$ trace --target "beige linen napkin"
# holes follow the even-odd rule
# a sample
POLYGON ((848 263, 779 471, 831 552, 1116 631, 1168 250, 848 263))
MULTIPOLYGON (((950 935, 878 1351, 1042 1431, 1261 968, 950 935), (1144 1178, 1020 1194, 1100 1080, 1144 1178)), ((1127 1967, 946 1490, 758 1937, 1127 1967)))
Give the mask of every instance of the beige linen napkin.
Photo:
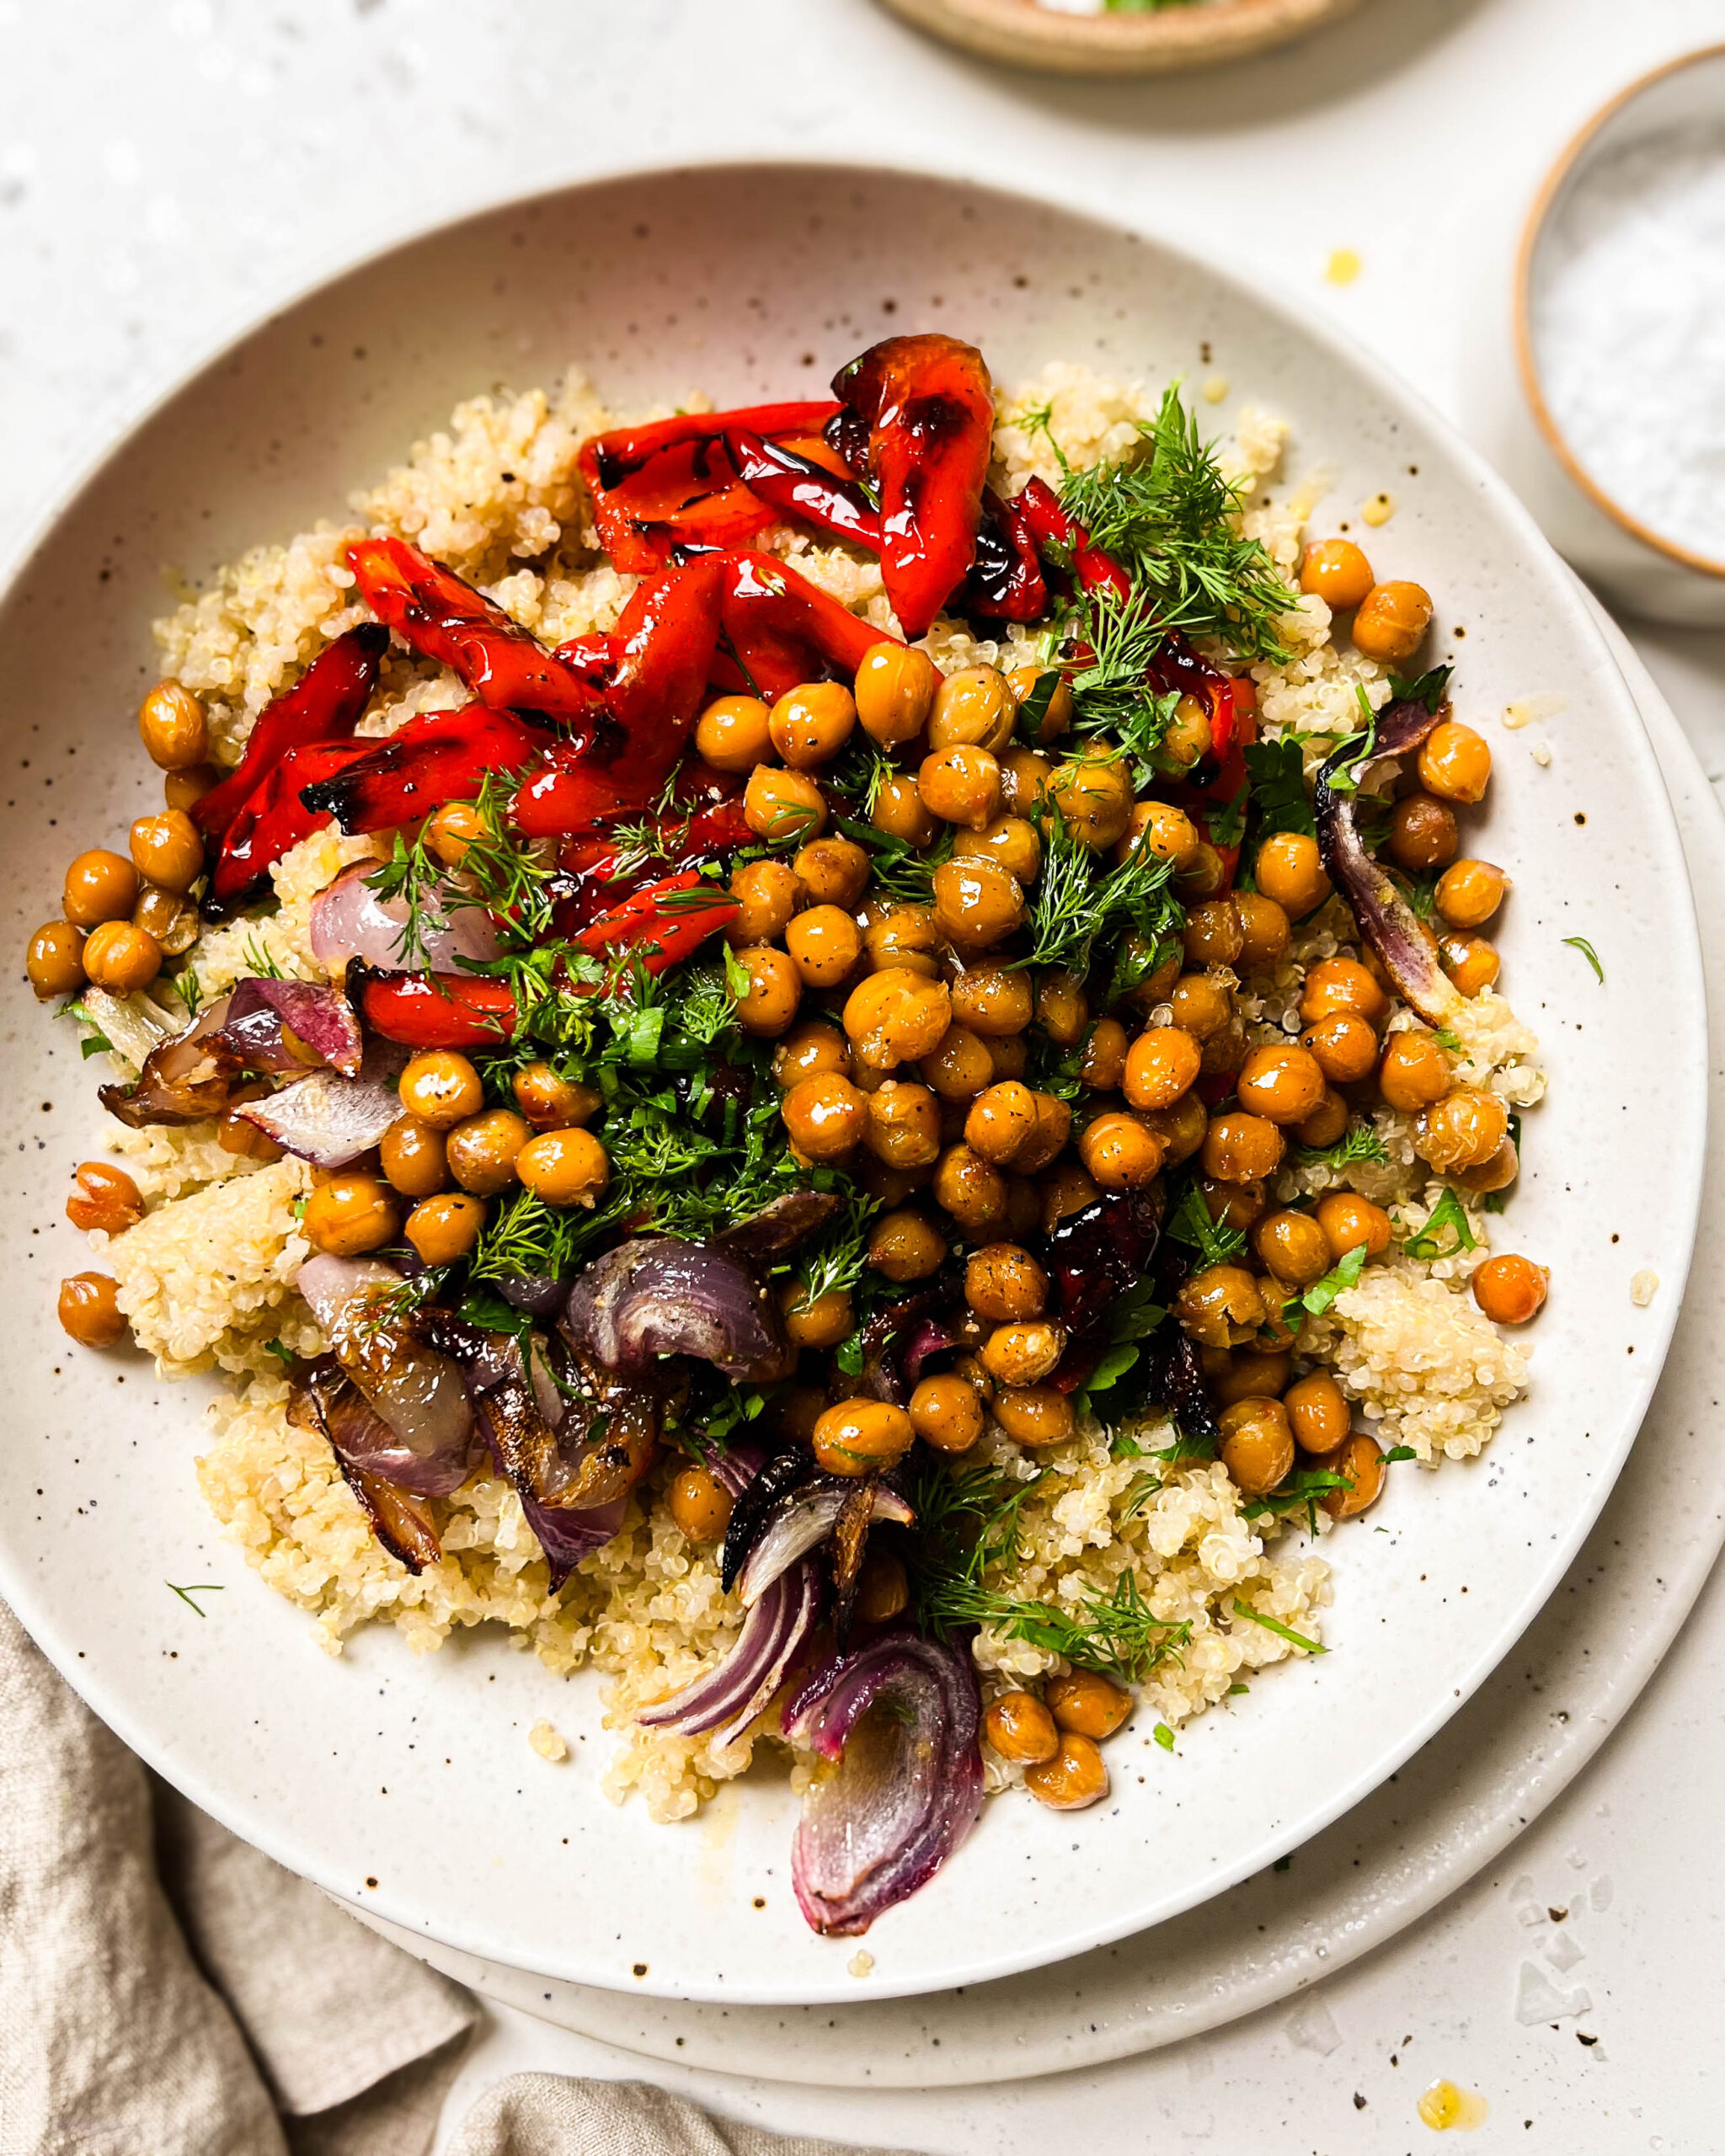
MULTIPOLYGON (((61 1681, 3 1604, 0 1605, 0 2156, 425 2156, 478 2009, 469 1995, 358 1924, 318 1891, 238 1840, 158 1781, 61 1681)), ((451 2156, 861 2156, 861 2153, 722 2123, 651 2087, 517 2075, 486 2093, 460 2127, 451 2156)))

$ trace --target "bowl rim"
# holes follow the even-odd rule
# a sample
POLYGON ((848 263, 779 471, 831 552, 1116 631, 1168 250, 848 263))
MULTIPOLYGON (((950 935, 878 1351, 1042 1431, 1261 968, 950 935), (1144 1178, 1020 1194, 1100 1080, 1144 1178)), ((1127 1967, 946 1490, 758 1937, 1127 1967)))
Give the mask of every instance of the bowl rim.
MULTIPOLYGON (((1610 646, 1585 597, 1522 500, 1425 394, 1322 317, 1308 313, 1290 285, 1230 253, 1188 223, 1151 224, 1055 182, 1029 189, 1002 170, 980 173, 934 162, 868 160, 849 151, 737 153, 606 168, 435 211, 429 219, 368 236, 356 250, 326 250, 320 270, 232 317, 216 336, 171 368, 99 434, 94 451, 72 470, 0 568, 0 611, 61 522, 164 410, 286 316, 384 259, 451 233, 574 195, 633 184, 688 180, 714 173, 783 175, 809 170, 983 192, 1035 211, 1054 210, 1178 256, 1325 352, 1429 428, 1455 467, 1555 571, 1553 598, 1628 709, 1651 760, 1653 750, 1610 646)), ((1223 1868, 1167 1915, 1198 1905, 1320 1832, 1390 1779, 1482 1686, 1546 1606, 1603 1510, 1648 1411, 1669 1348, 1683 1298, 1659 1296, 1657 1326, 1624 1399, 1626 1438, 1540 1571, 1544 1591, 1530 1598, 1397 1743, 1302 1819, 1292 1834, 1279 1831, 1236 1864, 1223 1868)), ((357 1911, 350 1883, 239 1808, 174 1752, 102 1673, 64 1651, 67 1644, 0 1539, 0 1589, 56 1671, 130 1748, 232 1832, 357 1911)), ((932 1993, 1061 1961, 1149 1927, 1135 1916, 1091 1924, 1078 1945, 965 1971, 894 1982, 895 1995, 932 1993)), ((849 1982, 836 1980, 790 1999, 745 1985, 678 1984, 675 1995, 759 2004, 816 2004, 852 1996, 849 1982)), ((1700 1174, 1679 1195, 1672 1256, 1686 1283, 1700 1214, 1700 1174)), ((1697 984, 1702 976, 1698 931, 1692 901, 1674 925, 1697 984)), ((1688 1152, 1698 1165, 1707 1139, 1708 1099, 1703 1086, 1689 1117, 1688 1152)), ((494 1946, 441 1922, 425 1929, 458 1950, 498 1960, 494 1946)), ((1663 780, 1658 789, 1673 845, 1681 849, 1663 780)), ((584 1974, 574 1979, 622 1990, 622 1982, 584 1974)))
POLYGON ((1725 580, 1725 558, 1705 555, 1664 536, 1619 504, 1587 471, 1570 446, 1545 397, 1530 319, 1531 282, 1535 258, 1552 209, 1591 146, 1618 114, 1660 82, 1697 65, 1725 61, 1725 42, 1718 42, 1678 56, 1639 75, 1592 114, 1573 134, 1550 168, 1523 221, 1516 253, 1512 295, 1513 333, 1518 371, 1525 395, 1543 440, 1567 474, 1589 499, 1629 536, 1664 558, 1711 579, 1725 580))
POLYGON ((926 31, 998 61, 1074 73, 1104 73, 1126 67, 1146 72, 1227 63, 1306 34, 1353 10, 1361 0, 1210 0, 1211 4, 1136 13, 1073 14, 1039 6, 1034 0, 884 0, 888 9, 926 31))

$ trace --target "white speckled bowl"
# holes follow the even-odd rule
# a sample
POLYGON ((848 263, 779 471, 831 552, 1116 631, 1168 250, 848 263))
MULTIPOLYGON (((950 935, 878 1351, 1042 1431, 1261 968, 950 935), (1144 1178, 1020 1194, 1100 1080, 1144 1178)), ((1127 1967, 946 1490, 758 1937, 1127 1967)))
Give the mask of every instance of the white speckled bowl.
MULTIPOLYGON (((140 424, 65 506, 17 573, 0 612, 12 830, 4 894, 13 948, 54 907, 65 861, 158 798, 131 728, 167 564, 194 574, 326 513, 476 387, 539 382, 579 359, 617 403, 702 385, 724 401, 793 393, 889 328, 930 323, 976 338, 1007 382, 1059 355, 1155 379, 1203 367, 1295 421, 1296 459, 1335 473, 1334 519, 1386 488, 1400 507, 1370 543, 1381 574, 1416 575, 1439 595, 1438 649, 1459 658, 1459 707, 1490 728, 1500 771, 1477 843, 1519 878, 1503 932, 1506 986, 1545 1038, 1552 1096, 1531 1118, 1508 1236, 1557 1268, 1551 1303, 1535 1329, 1535 1390, 1480 1462, 1428 1476, 1402 1470, 1369 1524, 1333 1538, 1330 1656, 1269 1673, 1163 1753, 1140 1726, 1114 1741, 1110 1802, 1069 1819, 1023 1801, 996 1805, 944 1875, 869 1935, 876 1993, 939 1989, 1037 1965, 1140 1929, 1266 1865, 1381 1782, 1482 1681, 1542 1604, 1609 1494, 1659 1369, 1687 1267, 1705 1131, 1705 1026, 1693 916, 1669 805, 1632 704, 1575 591, 1519 506, 1414 398, 1289 312, 1167 248, 1057 208, 941 179, 819 166, 719 168, 575 187, 436 232, 350 272, 232 346, 140 424), (1562 697, 1543 769, 1495 715, 1532 692, 1562 697), (1630 1276, 1650 1267, 1662 1283, 1648 1308, 1631 1303, 1630 1276), (1603 987, 1562 937, 1580 935, 1602 956, 1603 987)), ((598 1683, 559 1684, 499 1639, 468 1635, 423 1659, 380 1629, 332 1661, 220 1539, 194 1486, 200 1389, 159 1385, 142 1364, 70 1350, 53 1321, 52 1283, 86 1259, 60 1210, 67 1169, 100 1145, 101 1118, 74 1041, 13 981, 3 1022, 19 1112, 4 1238, 22 1328, 13 1370, 20 1408, 0 1458, 0 1586, 60 1668, 119 1732, 198 1802, 286 1863, 399 1925, 492 1961, 581 1982, 706 1999, 806 2004, 852 1994, 851 1946, 809 1935, 788 1892, 792 1799, 775 1780, 732 1790, 703 1822, 668 1831, 604 1801, 598 1683), (570 1737, 572 1762, 547 1766, 525 1741, 542 1716, 570 1737), (196 1615, 165 1583, 217 1582, 196 1615)))

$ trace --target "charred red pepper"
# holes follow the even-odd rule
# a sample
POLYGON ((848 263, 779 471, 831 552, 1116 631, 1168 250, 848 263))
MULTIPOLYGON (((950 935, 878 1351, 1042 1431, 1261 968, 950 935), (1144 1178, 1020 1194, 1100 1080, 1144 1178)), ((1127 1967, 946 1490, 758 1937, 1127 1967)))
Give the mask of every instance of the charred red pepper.
POLYGON ((828 468, 782 442, 768 442, 755 433, 739 428, 727 430, 725 440, 734 470, 752 492, 781 515, 798 518, 823 531, 874 552, 881 550, 880 516, 856 482, 835 477, 828 468))
POLYGON ((875 643, 894 641, 773 556, 749 552, 725 557, 726 589, 721 613, 726 648, 713 678, 720 686, 750 690, 771 701, 804 682, 835 674, 852 680, 864 654, 875 643))
MULTIPOLYGON (((868 430, 866 470, 879 499, 883 579, 906 638, 920 638, 969 574, 974 563, 995 420, 991 377, 979 350, 943 334, 890 339, 871 348, 834 377, 833 392, 868 430)), ((837 445, 848 456, 856 445, 854 430, 837 445)))
POLYGON ((510 825, 524 837, 535 838, 584 833, 601 829, 606 821, 641 810, 651 798, 653 787, 633 784, 625 770, 601 771, 559 745, 548 750, 544 766, 527 778, 515 795, 510 811, 510 825))
POLYGON ((649 884, 599 916, 574 938, 579 947, 602 958, 639 958, 651 973, 660 973, 689 958, 706 938, 729 925, 739 911, 739 900, 692 869, 649 884))
POLYGON ((592 499, 600 541, 617 569, 644 574, 667 566, 677 544, 721 548, 742 545, 772 522, 778 514, 740 480, 724 438, 732 426, 766 438, 817 433, 833 414, 831 401, 782 403, 715 414, 688 414, 594 437, 582 445, 576 463, 592 499))
POLYGON ((637 589, 611 635, 617 658, 614 677, 605 694, 606 710, 621 734, 604 734, 595 753, 595 760, 622 770, 630 785, 657 789, 683 753, 702 702, 718 644, 726 577, 723 558, 708 556, 659 576, 637 589))
POLYGON ((507 712, 491 711, 477 703, 457 711, 420 713, 385 741, 361 744, 362 754, 333 775, 302 789, 306 808, 314 812, 329 811, 349 834, 382 830, 417 821, 448 802, 477 798, 489 773, 516 771, 537 758, 546 747, 546 735, 507 712))
POLYGON ((558 933, 572 937, 669 869, 683 871, 754 842, 740 798, 693 811, 683 821, 667 816, 658 822, 657 851, 635 873, 619 876, 617 871, 626 857, 615 840, 600 832, 567 838, 558 851, 558 866, 568 883, 557 902, 554 918, 558 933))
MULTIPOLYGON (((507 1043, 513 1034, 517 1015, 514 995, 505 982, 483 977, 419 973, 367 975, 359 998, 367 1028, 384 1038, 415 1049, 494 1048, 507 1043)), ((355 968, 350 968, 349 994, 353 998, 355 968)))
POLYGON ((1057 548, 1071 558, 1074 573, 1084 590, 1093 594, 1105 590, 1123 604, 1132 598, 1132 582, 1125 569, 1103 549, 1091 546, 1088 532, 1065 513, 1055 493, 1039 478, 1031 478, 1016 499, 1016 506, 1039 547, 1057 548))
POLYGON ((397 632, 417 651, 450 666, 481 702, 495 710, 521 709, 542 712, 578 733, 590 728, 600 711, 600 695, 587 679, 541 644, 475 588, 398 538, 372 538, 350 543, 345 552, 362 595, 382 624, 397 632))
POLYGON ((328 643, 294 687, 275 699, 256 720, 239 765, 222 782, 194 803, 190 814, 205 835, 223 835, 258 788, 290 750, 350 738, 372 694, 388 643, 388 632, 377 623, 362 623, 328 643))
POLYGON ((203 910, 209 917, 221 920, 269 893, 269 870, 285 853, 328 820, 328 813, 307 806, 301 797, 304 787, 325 781, 370 753, 369 743, 346 741, 290 748, 276 762, 254 792, 229 823, 211 872, 203 910))
POLYGON ((991 488, 984 488, 982 520, 977 536, 975 561, 958 604, 959 611, 1017 622, 1036 621, 1049 611, 1049 593, 1030 520, 1017 501, 1004 500, 991 488))

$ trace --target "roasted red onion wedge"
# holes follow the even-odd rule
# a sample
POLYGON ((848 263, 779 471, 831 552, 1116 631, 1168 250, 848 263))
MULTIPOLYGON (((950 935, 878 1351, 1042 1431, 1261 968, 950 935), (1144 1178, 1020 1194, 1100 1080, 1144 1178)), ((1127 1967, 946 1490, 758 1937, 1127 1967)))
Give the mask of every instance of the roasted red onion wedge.
POLYGON ((403 1113, 394 1085, 318 1070, 271 1095, 241 1104, 237 1113, 256 1125, 285 1150, 321 1167, 337 1167, 351 1161, 376 1145, 403 1113))
POLYGON ((620 1497, 609 1504, 586 1510, 573 1511, 544 1508, 526 1497, 522 1498, 524 1513, 546 1554, 553 1593, 559 1590, 580 1561, 609 1542, 622 1527, 627 1500, 620 1497))
POLYGON ((962 1840, 981 1808, 984 1777, 980 1747, 980 1703, 974 1668, 966 1652, 905 1630, 884 1633, 855 1653, 837 1657, 808 1679, 784 1710, 784 1732, 837 1766, 837 1772, 816 1781, 807 1793, 793 1850, 793 1888, 808 1923, 825 1935, 855 1935, 927 1882, 962 1840))
POLYGON ((809 1190, 788 1192, 749 1219, 725 1230, 718 1240, 724 1246, 749 1257, 776 1257, 783 1255, 827 1223, 842 1209, 843 1201, 836 1194, 809 1190))
POLYGON ((371 887, 377 864, 360 862, 349 867, 312 902, 309 934, 312 955, 334 971, 358 958, 378 973, 420 969, 459 973, 462 959, 481 963, 498 958, 501 948, 492 919, 481 907, 467 901, 452 881, 441 880, 423 894, 417 936, 410 956, 407 948, 408 902, 404 897, 384 899, 371 887))
POLYGON ((749 1611, 737 1639, 721 1663, 681 1692, 638 1715, 640 1726, 689 1737, 715 1732, 720 1747, 734 1741, 765 1709, 791 1673, 818 1619, 822 1596, 815 1567, 806 1559, 777 1578, 749 1611))
MULTIPOLYGON (((914 1524, 916 1514, 905 1500, 878 1477, 844 1478, 827 1475, 803 1454, 791 1455, 806 1463, 808 1471, 802 1481, 777 1497, 755 1524, 745 1556, 739 1560, 733 1572, 739 1598, 748 1607, 796 1561, 833 1536, 848 1505, 860 1504, 857 1559, 860 1563, 860 1536, 874 1522, 886 1520, 906 1525, 914 1524)), ((729 1533, 724 1552, 728 1566, 733 1555, 729 1533)))
POLYGON ((403 1490, 424 1497, 447 1495, 460 1486, 468 1472, 467 1449, 429 1452, 402 1438, 377 1411, 331 1353, 296 1370, 290 1393, 289 1420, 323 1433, 342 1461, 403 1490))
POLYGON ((249 1069, 281 1073, 301 1070, 317 1059, 350 1077, 360 1073, 364 1049, 360 1027, 344 993, 326 984, 248 977, 234 984, 219 1029, 222 1038, 239 1052, 249 1069))
POLYGON ((149 1051, 135 1086, 107 1085, 99 1089, 99 1097, 109 1112, 128 1128, 141 1129, 154 1125, 179 1126, 217 1117, 226 1112, 246 1070, 243 1056, 216 1031, 195 1027, 149 1051))
POLYGON ((757 1376, 768 1369, 779 1375, 787 1349, 777 1305, 762 1280, 744 1258, 718 1246, 649 1235, 628 1241, 595 1259, 575 1280, 560 1326, 570 1345, 590 1353, 606 1369, 631 1374, 646 1369, 656 1355, 682 1353, 705 1359, 733 1378, 757 1376))
POLYGON ((435 1529, 424 1502, 374 1472, 357 1465, 337 1454, 343 1476, 359 1502, 378 1542, 415 1576, 441 1556, 441 1545, 435 1529))
POLYGON ((402 1284, 402 1275, 382 1261, 318 1255, 302 1265, 296 1283, 340 1365, 405 1448, 425 1464, 426 1476, 441 1481, 443 1492, 456 1488, 467 1474, 473 1416, 460 1371, 446 1356, 426 1347, 419 1333, 419 1313, 395 1314, 382 1299, 402 1284))

